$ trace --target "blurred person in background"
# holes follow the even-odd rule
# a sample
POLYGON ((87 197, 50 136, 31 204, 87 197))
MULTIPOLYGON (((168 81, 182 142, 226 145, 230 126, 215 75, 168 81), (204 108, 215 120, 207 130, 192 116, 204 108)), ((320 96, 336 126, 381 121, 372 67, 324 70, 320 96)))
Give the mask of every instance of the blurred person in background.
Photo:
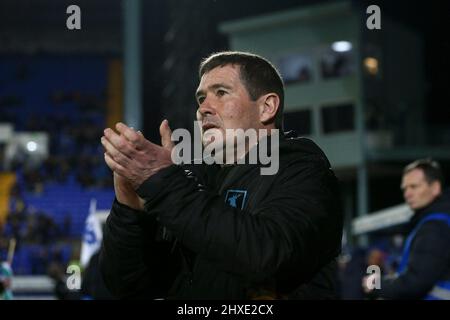
POLYGON ((96 251, 92 256, 89 261, 89 263, 83 273, 81 289, 81 295, 83 300, 110 300, 114 299, 114 297, 107 288, 103 280, 102 276, 100 272, 99 263, 99 256, 100 252, 96 251))
POLYGON ((6 262, 0 262, 0 300, 12 300, 13 298, 12 287, 12 280, 13 274, 12 269, 9 263, 5 261, 6 262))
POLYGON ((81 296, 79 290, 70 290, 67 285, 67 277, 63 266, 58 262, 54 261, 49 264, 47 271, 48 276, 54 281, 54 287, 53 292, 55 296, 58 300, 80 300, 81 296))
POLYGON ((444 179, 440 166, 437 162, 430 159, 420 159, 404 167, 401 187, 405 201, 414 212, 409 224, 409 234, 406 239, 400 264, 397 271, 397 276, 393 279, 382 279, 380 289, 369 289, 369 284, 373 283, 376 273, 363 279, 363 288, 370 298, 393 299, 416 299, 439 300, 450 300, 450 190, 443 190, 444 179))
POLYGON ((340 299, 345 300, 360 300, 364 299, 364 291, 360 284, 362 279, 366 274, 366 257, 367 253, 364 248, 357 247, 352 249, 347 249, 347 253, 340 256, 339 263, 340 299))
POLYGON ((367 254, 366 261, 366 265, 369 266, 374 265, 379 266, 382 272, 386 269, 386 259, 387 255, 383 249, 375 247, 369 250, 367 254))
MULTIPOLYGON (((13 300, 12 281, 13 276, 13 272, 12 265, 16 248, 16 239, 10 239, 8 245, 8 250, 6 254, 6 258, 3 262, 1 259, 4 258, 0 256, 0 300, 13 300)), ((3 256, 3 252, 0 252, 1 253, 3 256)))

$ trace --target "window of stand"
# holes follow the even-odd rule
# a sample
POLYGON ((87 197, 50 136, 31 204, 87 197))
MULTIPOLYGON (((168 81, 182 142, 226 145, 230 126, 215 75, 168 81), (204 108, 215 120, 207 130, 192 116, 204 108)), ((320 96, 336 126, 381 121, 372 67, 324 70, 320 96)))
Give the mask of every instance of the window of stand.
POLYGON ((334 43, 328 48, 323 51, 320 55, 320 74, 323 79, 331 79, 343 77, 353 74, 355 71, 355 66, 354 51, 350 42, 343 41, 339 41, 334 43))
POLYGON ((285 55, 278 58, 276 64, 286 85, 294 83, 307 83, 312 81, 313 77, 313 61, 311 57, 305 54, 295 53, 285 55))
POLYGON ((354 109, 353 103, 344 103, 340 104, 336 104, 331 106, 325 106, 321 108, 321 114, 322 130, 324 134, 329 134, 341 132, 346 132, 355 130, 354 109))

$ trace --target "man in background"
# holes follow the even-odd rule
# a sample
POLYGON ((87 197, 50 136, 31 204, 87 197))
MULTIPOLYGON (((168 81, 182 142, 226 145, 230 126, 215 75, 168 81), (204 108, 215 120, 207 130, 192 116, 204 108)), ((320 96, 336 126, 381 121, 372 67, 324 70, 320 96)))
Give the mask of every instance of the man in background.
POLYGON ((397 272, 398 276, 391 280, 382 280, 380 289, 369 289, 367 285, 374 280, 375 274, 363 279, 363 288, 370 297, 386 299, 416 299, 439 300, 450 300, 450 194, 448 190, 443 191, 444 180, 440 166, 437 162, 430 159, 422 159, 413 162, 404 168, 401 187, 405 201, 414 212, 409 224, 409 234, 405 241, 402 258, 397 272))

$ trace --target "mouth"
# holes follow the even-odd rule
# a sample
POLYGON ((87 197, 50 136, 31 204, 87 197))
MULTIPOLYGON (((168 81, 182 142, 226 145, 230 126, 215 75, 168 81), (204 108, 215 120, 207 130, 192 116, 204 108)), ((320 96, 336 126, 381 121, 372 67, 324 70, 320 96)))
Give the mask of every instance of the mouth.
POLYGON ((203 132, 207 131, 207 130, 215 128, 219 128, 218 126, 212 123, 204 123, 203 125, 202 123, 202 128, 203 132))

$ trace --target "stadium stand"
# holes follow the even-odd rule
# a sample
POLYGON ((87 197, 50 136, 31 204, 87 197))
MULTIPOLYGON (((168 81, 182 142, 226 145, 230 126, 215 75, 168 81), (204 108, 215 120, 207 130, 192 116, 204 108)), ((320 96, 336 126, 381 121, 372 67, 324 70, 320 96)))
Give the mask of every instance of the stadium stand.
POLYGON ((111 174, 103 162, 103 151, 99 142, 106 120, 106 94, 108 61, 104 57, 56 56, 42 56, 4 57, 0 62, 0 123, 14 123, 14 132, 45 132, 49 137, 49 153, 46 159, 36 162, 29 155, 19 150, 9 163, 2 162, 3 169, 14 174, 15 183, 6 197, 8 201, 6 216, 0 230, 0 244, 1 260, 5 259, 9 239, 16 238, 17 244, 12 267, 15 275, 40 275, 47 274, 47 269, 51 262, 58 262, 64 267, 74 258, 74 254, 79 248, 91 199, 96 199, 98 208, 109 208, 114 196, 112 186, 111 174))

